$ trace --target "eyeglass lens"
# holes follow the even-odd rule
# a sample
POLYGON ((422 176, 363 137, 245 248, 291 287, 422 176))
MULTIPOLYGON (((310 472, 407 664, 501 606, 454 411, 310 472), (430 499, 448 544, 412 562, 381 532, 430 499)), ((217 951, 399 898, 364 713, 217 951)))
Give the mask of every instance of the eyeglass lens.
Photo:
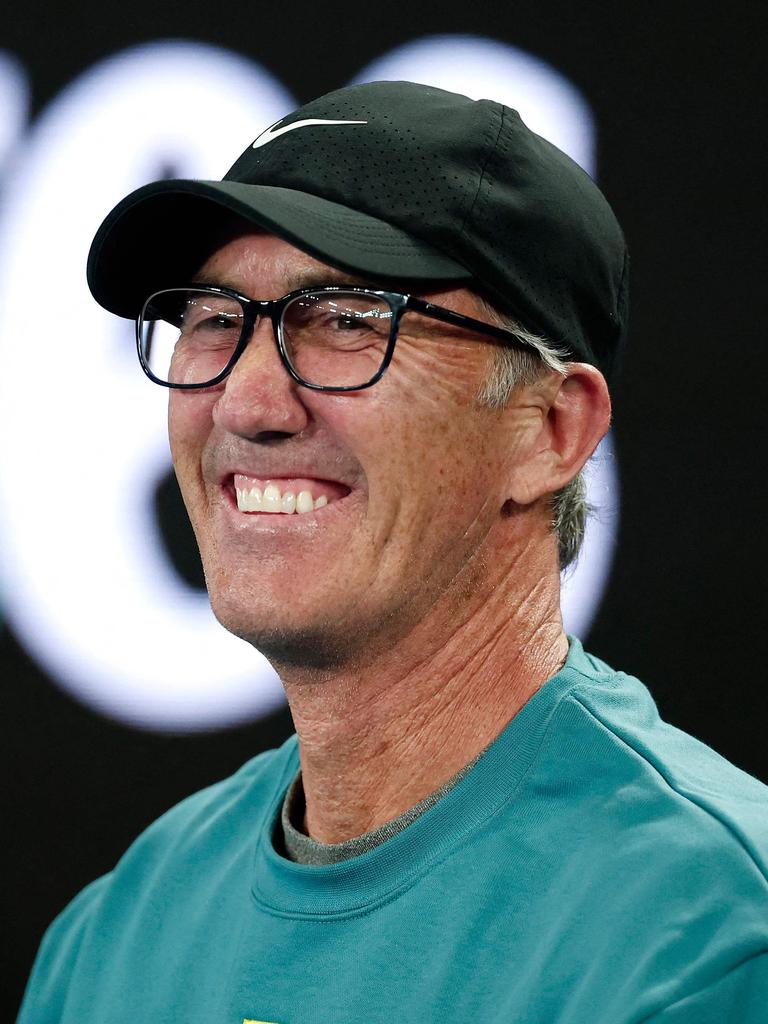
MULTIPOLYGON (((367 384, 379 371, 385 359, 392 326, 393 312, 388 300, 367 293, 318 291, 297 296, 283 309, 281 324, 282 339, 287 359, 298 376, 308 383, 328 387, 358 387, 367 384)), ((240 340, 244 327, 245 311, 240 301, 230 296, 194 289, 173 289, 157 293, 147 302, 139 322, 139 341, 143 359, 153 375, 163 383, 201 385, 216 378, 228 365, 240 340)))

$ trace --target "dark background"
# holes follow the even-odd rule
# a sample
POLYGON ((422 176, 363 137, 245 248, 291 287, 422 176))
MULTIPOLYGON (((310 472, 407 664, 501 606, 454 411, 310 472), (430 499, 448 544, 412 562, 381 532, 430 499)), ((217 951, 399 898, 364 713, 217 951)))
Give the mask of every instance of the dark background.
MULTIPOLYGON (((92 0, 66 6, 27 0, 4 24, 0 46, 22 59, 32 79, 34 115, 85 68, 112 52, 152 39, 181 38, 216 43, 261 61, 302 101, 343 84, 368 61, 401 43, 432 33, 474 33, 511 43, 553 64, 580 88, 596 114, 600 182, 626 231, 633 260, 631 343, 616 396, 615 434, 621 473, 622 518, 619 548, 605 599, 586 644, 596 654, 646 681, 666 718, 704 740, 742 768, 767 781, 765 672, 759 660, 764 645, 763 550, 765 448, 764 401, 766 125, 764 102, 766 20, 764 4, 609 3, 530 0, 497 6, 443 2, 325 8, 299 0, 290 5, 234 3, 167 5, 141 0, 113 11, 92 0)), ((100 718, 59 691, 21 650, 6 626, 0 633, 3 708, 0 739, 8 799, 2 817, 14 862, 5 877, 2 1019, 12 1019, 38 942, 47 923, 84 884, 110 868, 141 828, 183 796, 235 770, 244 760, 284 739, 292 728, 287 710, 251 726, 205 735, 172 737, 138 732, 100 718)))

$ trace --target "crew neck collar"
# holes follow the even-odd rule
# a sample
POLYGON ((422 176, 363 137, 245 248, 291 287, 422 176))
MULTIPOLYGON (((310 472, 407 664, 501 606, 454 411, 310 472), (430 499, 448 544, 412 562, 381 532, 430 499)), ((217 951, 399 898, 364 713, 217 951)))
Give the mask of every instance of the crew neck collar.
POLYGON ((279 916, 310 918, 335 918, 356 915, 392 898, 400 890, 408 888, 436 861, 442 859, 483 823, 516 798, 517 791, 538 750, 553 713, 562 698, 592 669, 579 639, 569 636, 569 652, 563 667, 530 698, 464 777, 428 810, 399 833, 365 853, 338 863, 319 866, 298 864, 279 854, 274 845, 285 795, 300 766, 297 737, 293 735, 276 753, 278 781, 263 818, 255 853, 252 895, 264 910, 279 916))

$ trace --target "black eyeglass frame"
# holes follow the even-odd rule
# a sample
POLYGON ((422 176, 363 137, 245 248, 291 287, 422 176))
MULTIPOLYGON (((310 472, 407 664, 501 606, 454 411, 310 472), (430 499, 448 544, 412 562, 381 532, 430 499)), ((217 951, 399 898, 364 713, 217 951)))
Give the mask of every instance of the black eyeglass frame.
POLYGON ((145 374, 154 382, 165 387, 182 390, 198 390, 215 386, 230 373, 250 341, 258 317, 266 315, 271 319, 274 338, 282 364, 293 380, 302 387, 321 392, 346 392, 363 390, 372 386, 380 380, 390 363, 393 356, 401 319, 406 312, 412 311, 429 318, 491 337, 537 353, 536 347, 520 338, 512 330, 496 326, 436 305, 409 294, 349 285, 333 285, 301 288, 293 291, 278 299, 268 300, 252 299, 230 288, 194 282, 188 285, 156 291, 145 301, 135 323, 136 342, 139 360, 145 374), (381 365, 376 374, 364 384, 335 386, 314 384, 303 379, 291 364, 283 336, 283 312, 291 302, 304 295, 331 294, 344 292, 370 296, 387 301, 393 312, 387 348, 381 365), (244 319, 240 337, 225 367, 214 377, 203 383, 173 383, 160 379, 151 371, 142 351, 141 328, 147 306, 159 295, 182 290, 191 290, 229 297, 238 301, 244 309, 244 319))

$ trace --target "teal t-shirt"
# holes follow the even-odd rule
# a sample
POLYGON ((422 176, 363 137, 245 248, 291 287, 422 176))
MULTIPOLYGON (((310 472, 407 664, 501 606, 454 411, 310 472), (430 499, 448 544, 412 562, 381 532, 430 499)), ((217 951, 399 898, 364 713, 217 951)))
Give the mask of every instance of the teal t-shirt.
POLYGON ((289 1024, 382 1024, 394 1021, 529 1024, 762 1024, 768 1023, 768 789, 695 739, 662 721, 644 684, 585 653, 573 637, 566 665, 533 696, 465 776, 405 829, 359 856, 324 866, 299 865, 278 854, 274 841, 285 794, 299 767, 296 737, 249 762, 236 775, 182 802, 146 830, 109 874, 87 887, 53 923, 41 945, 19 1018, 21 1024, 242 1024, 243 1020, 289 1024))

